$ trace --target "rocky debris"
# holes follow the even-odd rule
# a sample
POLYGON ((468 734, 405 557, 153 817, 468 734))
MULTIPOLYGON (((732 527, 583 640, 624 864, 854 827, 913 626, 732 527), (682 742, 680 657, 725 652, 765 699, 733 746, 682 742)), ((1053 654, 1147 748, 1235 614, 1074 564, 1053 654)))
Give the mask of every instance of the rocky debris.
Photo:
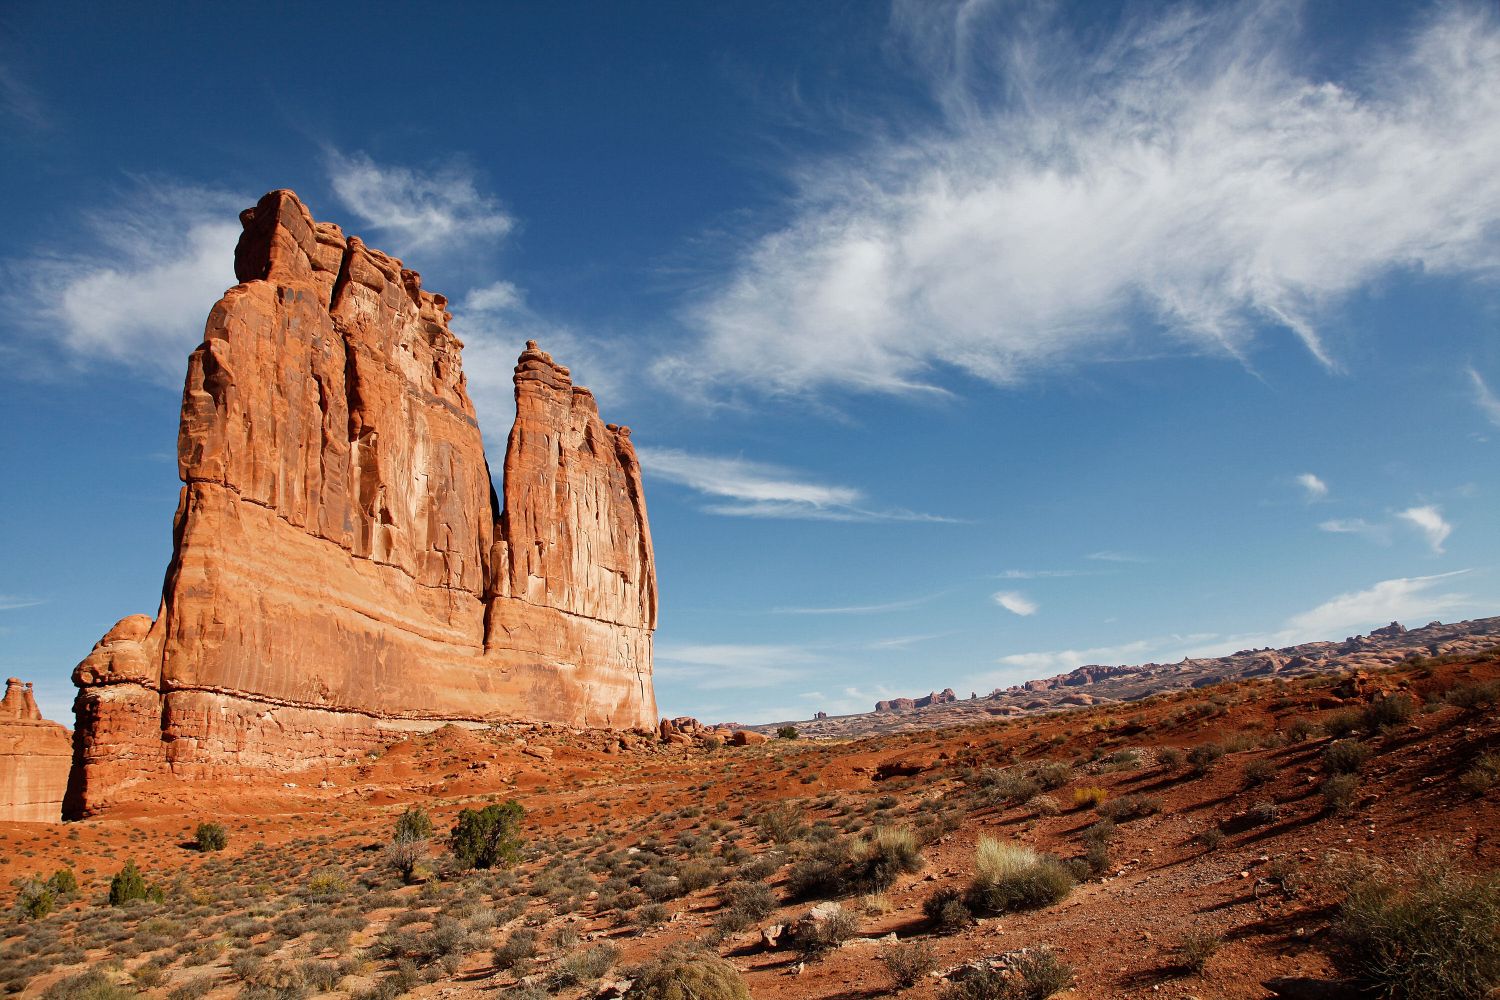
POLYGON ((35 701, 32 684, 10 677, 0 707, 0 821, 43 822, 61 822, 62 803, 67 784, 72 752, 71 733, 60 724, 44 719, 35 701))
POLYGON ((179 498, 172 556, 157 617, 129 616, 112 629, 76 669, 78 742, 67 808, 86 815, 132 786, 162 775, 215 779, 246 770, 283 770, 356 758, 401 736, 452 721, 545 720, 583 728, 646 729, 656 720, 650 647, 658 610, 654 561, 639 468, 628 428, 601 421, 593 396, 531 341, 514 368, 516 419, 507 444, 502 493, 496 495, 444 296, 425 291, 419 275, 335 225, 317 222, 291 191, 274 191, 243 213, 234 287, 213 307, 202 343, 189 359, 178 442, 179 498))
POLYGON ((999 954, 972 959, 944 969, 935 974, 937 978, 952 982, 960 982, 985 973, 993 973, 1008 974, 1014 971, 1018 963, 1024 958, 1032 955, 1039 951, 1044 952, 1050 949, 1021 948, 999 954))

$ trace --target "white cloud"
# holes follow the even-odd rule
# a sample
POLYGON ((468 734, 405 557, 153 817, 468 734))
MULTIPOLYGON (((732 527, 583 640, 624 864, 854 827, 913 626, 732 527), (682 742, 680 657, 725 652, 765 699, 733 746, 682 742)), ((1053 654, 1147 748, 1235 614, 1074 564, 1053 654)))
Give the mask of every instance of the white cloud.
POLYGON ((1330 519, 1319 523, 1318 529, 1327 533, 1356 535, 1383 544, 1390 544, 1390 530, 1387 525, 1370 522, 1361 518, 1352 519, 1330 519))
POLYGON ((1443 613, 1468 606, 1471 602, 1467 595, 1432 592, 1439 582, 1469 572, 1465 570, 1436 575, 1384 580, 1365 590, 1340 595, 1312 609, 1292 617, 1284 634, 1291 642, 1310 641, 1317 638, 1329 638, 1352 629, 1361 629, 1399 620, 1425 622, 1443 613))
MULTIPOLYGON (((1086 664, 1117 664, 1138 659, 1153 647, 1151 640, 1140 640, 1117 645, 1011 654, 1000 657, 997 662, 1005 666, 1021 668, 1028 673, 1028 679, 1068 671, 1086 664)), ((1001 683, 1014 683, 1015 671, 985 673, 970 679, 974 684, 991 687, 1001 683)))
POLYGON ((1145 558, 1122 552, 1106 550, 1092 553, 1086 556, 1089 560, 1117 563, 1143 563, 1147 561, 1145 558))
POLYGON ((929 595, 921 597, 874 604, 827 607, 779 607, 771 609, 773 614, 810 615, 850 615, 879 614, 910 609, 932 601, 936 595, 929 595))
POLYGON ((1490 388, 1478 371, 1470 366, 1467 371, 1473 385, 1475 393, 1475 402, 1489 421, 1500 428, 1500 400, 1490 388))
POLYGON ((997 574, 997 578, 1011 580, 1056 579, 1100 575, 1102 571, 1076 570, 1030 570, 1010 569, 997 574))
POLYGON ((822 662, 821 656, 800 647, 772 644, 689 644, 660 646, 656 649, 654 673, 659 679, 687 681, 697 690, 774 687, 805 676, 807 668, 822 662))
POLYGON ((691 372, 693 384, 739 384, 774 393, 809 393, 827 384, 881 392, 941 391, 944 367, 1001 384, 1062 365, 1172 350, 1243 358, 1269 323, 1292 331, 1325 366, 1338 367, 1320 324, 1332 307, 1394 272, 1495 273, 1500 257, 1500 20, 1486 7, 1447 3, 1428 13, 1420 30, 1368 52, 1343 82, 1308 75, 1297 60, 1307 47, 1283 2, 1177 7, 1090 47, 1012 4, 908 4, 896 20, 925 57, 944 116, 933 128, 871 143, 844 159, 811 163, 799 174, 787 226, 761 236, 745 250, 732 273, 690 316, 702 335, 693 348, 661 361, 660 375, 691 372))
POLYGON ((1434 505, 1415 506, 1400 512, 1396 516, 1414 526, 1423 536, 1434 553, 1440 554, 1444 552, 1443 544, 1453 530, 1452 525, 1443 518, 1441 508, 1434 505))
POLYGON ((855 488, 813 482, 796 472, 772 465, 735 457, 697 455, 670 448, 641 447, 637 451, 646 474, 685 486, 716 500, 704 509, 714 513, 733 516, 849 521, 891 520, 896 521, 945 521, 940 517, 901 510, 872 510, 862 506, 864 495, 855 488))
POLYGON ((5 294, 7 308, 20 317, 33 342, 6 344, 6 353, 15 355, 19 363, 46 364, 59 353, 75 366, 116 365, 167 385, 180 386, 189 353, 201 342, 207 316, 214 303, 234 284, 233 253, 240 231, 237 214, 250 200, 226 192, 158 181, 138 180, 113 209, 86 212, 82 220, 85 249, 75 252, 48 251, 25 261, 7 261, 10 291, 5 294))
POLYGON ((1039 604, 1017 591, 1004 591, 993 594, 993 599, 998 605, 1014 614, 1024 617, 1034 615, 1039 609, 1039 604))
POLYGON ((1329 493, 1329 488, 1326 483, 1313 473, 1301 473, 1296 478, 1296 483, 1306 492, 1306 499, 1310 502, 1325 499, 1329 493))
POLYGON ((44 599, 38 599, 15 595, 8 595, 0 594, 0 611, 22 609, 36 606, 46 603, 44 599))
POLYGON ((361 224, 379 236, 368 242, 402 256, 417 253, 453 255, 482 242, 498 240, 512 230, 516 222, 493 197, 480 191, 474 171, 457 162, 428 171, 377 163, 363 153, 348 155, 330 149, 326 155, 326 166, 335 195, 361 224))

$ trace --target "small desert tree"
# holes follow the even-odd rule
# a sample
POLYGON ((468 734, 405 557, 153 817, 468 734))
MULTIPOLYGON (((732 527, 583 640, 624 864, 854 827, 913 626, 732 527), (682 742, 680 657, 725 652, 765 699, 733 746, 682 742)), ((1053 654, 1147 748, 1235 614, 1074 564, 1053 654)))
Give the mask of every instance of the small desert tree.
POLYGON ((451 835, 451 848, 454 855, 464 867, 487 869, 513 863, 519 860, 522 841, 519 836, 519 827, 524 815, 524 809, 513 799, 503 803, 490 805, 478 810, 464 809, 459 814, 451 835))
POLYGON ((228 845, 228 833, 222 825, 212 822, 205 822, 199 824, 195 832, 195 845, 200 852, 214 852, 222 850, 228 845))
POLYGON ((118 906, 140 900, 149 900, 159 902, 164 898, 164 891, 158 886, 149 884, 132 858, 111 880, 109 899, 111 905, 118 906))

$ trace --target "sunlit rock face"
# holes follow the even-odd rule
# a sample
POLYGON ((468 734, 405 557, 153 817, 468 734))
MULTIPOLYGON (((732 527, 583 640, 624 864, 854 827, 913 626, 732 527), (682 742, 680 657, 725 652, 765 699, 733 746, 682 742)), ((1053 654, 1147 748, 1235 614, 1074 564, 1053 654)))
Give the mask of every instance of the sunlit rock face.
POLYGON ((62 819, 62 803, 68 779, 71 750, 71 735, 62 725, 44 719, 35 701, 31 684, 10 677, 0 707, 0 821, 57 822, 62 819))
POLYGON ((189 358, 177 446, 182 488, 174 524, 174 551, 157 617, 128 616, 77 667, 75 762, 67 805, 70 814, 93 812, 131 786, 159 776, 224 779, 247 771, 291 768, 361 756, 398 734, 452 722, 543 721, 583 727, 648 728, 656 723, 651 661, 658 592, 639 468, 628 429, 602 422, 592 395, 531 342, 515 367, 516 418, 504 461, 503 496, 496 496, 444 296, 423 290, 419 275, 329 223, 318 223, 292 192, 276 190, 243 214, 234 287, 213 307, 202 344, 189 358))

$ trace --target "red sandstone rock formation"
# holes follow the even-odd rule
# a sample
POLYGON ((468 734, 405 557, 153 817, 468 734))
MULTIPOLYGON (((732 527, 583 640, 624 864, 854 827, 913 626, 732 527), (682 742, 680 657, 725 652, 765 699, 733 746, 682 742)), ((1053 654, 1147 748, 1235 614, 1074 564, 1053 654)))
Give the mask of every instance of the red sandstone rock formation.
POLYGON ((937 705, 953 703, 958 700, 954 691, 949 687, 940 692, 932 692, 925 696, 916 699, 906 698, 900 698, 878 701, 875 709, 877 713, 900 712, 937 705))
POLYGON ((253 768, 288 768, 359 756, 397 733, 452 723, 524 719, 622 729, 654 726, 651 653, 657 601, 653 558, 639 469, 627 428, 603 424, 590 390, 572 385, 569 372, 529 342, 515 369, 516 418, 504 463, 503 503, 495 494, 444 297, 423 290, 419 275, 329 223, 317 223, 293 193, 277 190, 245 212, 234 264, 239 283, 212 309, 202 345, 189 358, 178 445, 182 490, 175 522, 175 545, 158 616, 130 615, 113 628, 76 669, 78 733, 69 811, 91 812, 132 784, 163 774, 214 778, 253 768))
POLYGON ((72 742, 69 732, 61 725, 44 719, 34 699, 31 684, 12 678, 7 680, 5 695, 0 702, 0 821, 57 822, 62 819, 62 803, 72 755, 72 742))

